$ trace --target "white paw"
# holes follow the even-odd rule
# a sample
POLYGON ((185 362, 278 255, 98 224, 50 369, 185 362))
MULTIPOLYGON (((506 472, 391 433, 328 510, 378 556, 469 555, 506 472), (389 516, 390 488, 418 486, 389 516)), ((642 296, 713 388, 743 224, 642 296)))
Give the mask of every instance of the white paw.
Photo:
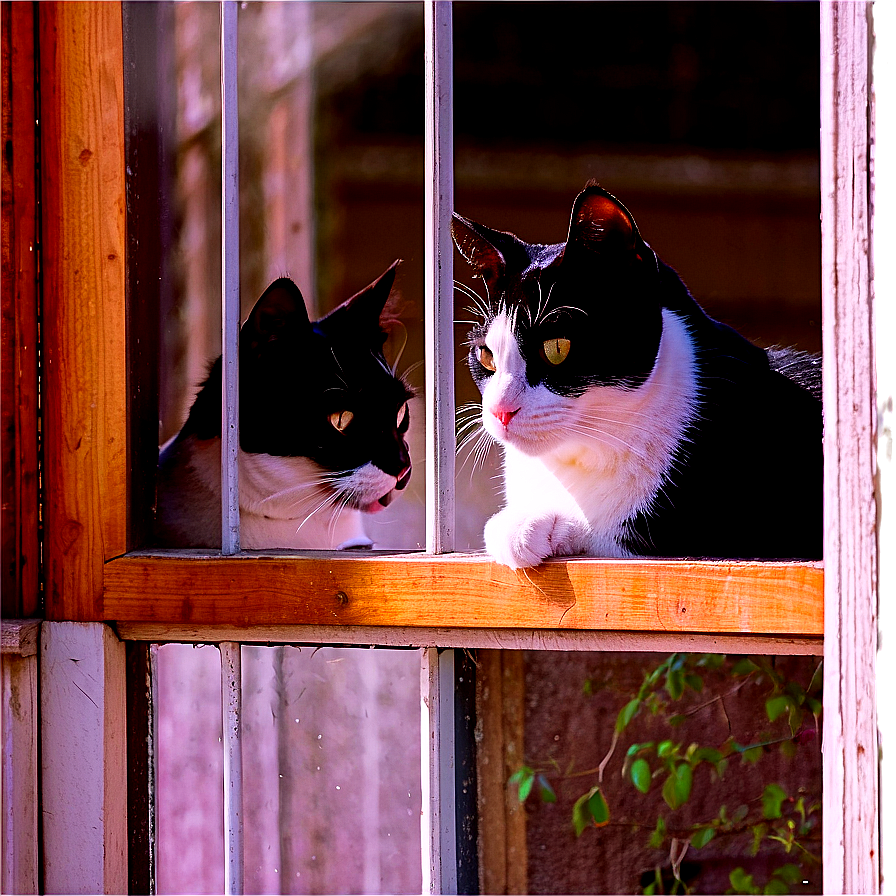
POLYGON ((590 544, 590 531, 585 521, 572 519, 557 513, 546 513, 539 515, 525 515, 513 513, 508 507, 487 521, 484 532, 486 550, 498 562, 515 569, 536 566, 548 557, 576 555, 588 551, 590 544))

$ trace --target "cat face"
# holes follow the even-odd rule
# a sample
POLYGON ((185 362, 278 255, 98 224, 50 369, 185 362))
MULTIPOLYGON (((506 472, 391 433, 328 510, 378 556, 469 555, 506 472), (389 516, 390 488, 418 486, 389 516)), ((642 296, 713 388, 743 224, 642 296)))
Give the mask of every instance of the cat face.
POLYGON ((395 276, 395 264, 382 277, 318 321, 310 323, 299 290, 289 280, 277 280, 260 299, 241 332, 241 446, 244 451, 289 457, 306 457, 337 476, 348 505, 374 513, 392 501, 393 489, 403 490, 411 476, 411 461, 405 437, 409 426, 408 402, 413 393, 384 360, 383 349, 386 335, 379 322, 395 276))
MULTIPOLYGON (((376 281, 316 322, 310 322, 299 287, 286 277, 272 283, 257 302, 240 333, 240 448, 245 454, 265 456, 267 468, 276 467, 269 478, 284 478, 296 459, 307 459, 320 468, 319 489, 333 492, 339 505, 374 513, 391 503, 394 492, 407 486, 412 466, 405 437, 409 426, 408 402, 413 393, 386 362, 382 350, 387 337, 380 320, 395 277, 396 263, 376 281)), ((220 376, 220 361, 192 409, 184 434, 193 434, 202 439, 220 436, 220 376)))
POLYGON ((486 296, 475 303, 483 321, 470 332, 469 369, 483 395, 483 425, 492 437, 536 455, 563 440, 575 429, 580 400, 587 394, 592 404, 599 389, 634 390, 643 384, 654 367, 662 331, 662 311, 655 287, 657 264, 651 249, 641 240, 631 215, 617 200, 598 187, 590 186, 575 200, 567 243, 552 245, 526 244, 511 234, 498 232, 455 215, 453 231, 457 246, 483 280, 486 296))

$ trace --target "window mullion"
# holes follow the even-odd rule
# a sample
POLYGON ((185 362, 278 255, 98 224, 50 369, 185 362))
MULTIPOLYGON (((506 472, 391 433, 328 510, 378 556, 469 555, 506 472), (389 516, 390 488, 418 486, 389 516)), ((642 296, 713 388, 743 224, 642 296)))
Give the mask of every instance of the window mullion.
POLYGON ((453 205, 453 144, 452 75, 452 10, 450 0, 427 0, 424 7, 426 107, 425 130, 425 349, 427 410, 426 415, 426 546, 430 553, 448 553, 454 550, 455 515, 454 482, 456 448, 455 429, 453 319, 453 247, 450 228, 453 205))
POLYGON ((222 238, 222 433, 221 456, 222 516, 222 553, 229 556, 240 551, 239 492, 238 473, 239 427, 238 355, 240 312, 239 216, 237 73, 237 0, 222 0, 221 10, 222 238))

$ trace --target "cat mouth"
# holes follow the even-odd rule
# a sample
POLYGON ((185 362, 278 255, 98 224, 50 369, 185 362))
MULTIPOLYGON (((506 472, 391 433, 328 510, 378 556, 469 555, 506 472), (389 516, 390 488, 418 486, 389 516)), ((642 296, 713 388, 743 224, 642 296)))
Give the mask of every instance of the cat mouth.
POLYGON ((394 488, 390 490, 378 498, 366 504, 361 504, 358 509, 366 513, 375 514, 380 512, 390 505, 395 497, 395 492, 404 489, 408 483, 411 473, 411 467, 410 465, 398 475, 394 488))

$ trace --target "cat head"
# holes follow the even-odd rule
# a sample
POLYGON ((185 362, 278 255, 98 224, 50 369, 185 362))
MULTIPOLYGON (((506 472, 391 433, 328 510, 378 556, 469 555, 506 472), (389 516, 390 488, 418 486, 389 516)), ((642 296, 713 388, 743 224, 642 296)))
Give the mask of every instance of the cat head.
MULTIPOLYGON (((387 303, 398 265, 397 260, 383 275, 322 318, 311 322, 300 290, 288 277, 275 280, 258 300, 240 331, 240 447, 244 453, 309 458, 328 473, 348 506, 375 512, 390 503, 394 489, 402 490, 410 478, 411 462, 405 437, 409 426, 408 402, 414 394, 385 360, 387 303)), ((220 435, 220 360, 193 408, 186 429, 202 439, 220 435), (197 413, 197 405, 211 386, 210 412, 197 413)))
POLYGON ((521 408, 562 404, 598 387, 631 390, 643 384, 655 365, 662 329, 662 308, 656 255, 642 239, 632 215, 614 196, 592 183, 574 201, 566 243, 548 245, 527 243, 510 233, 497 231, 455 215, 452 227, 456 245, 483 283, 485 295, 476 298, 474 311, 483 318, 470 334, 469 368, 484 398, 483 424, 501 441, 508 437, 510 422, 521 408))

